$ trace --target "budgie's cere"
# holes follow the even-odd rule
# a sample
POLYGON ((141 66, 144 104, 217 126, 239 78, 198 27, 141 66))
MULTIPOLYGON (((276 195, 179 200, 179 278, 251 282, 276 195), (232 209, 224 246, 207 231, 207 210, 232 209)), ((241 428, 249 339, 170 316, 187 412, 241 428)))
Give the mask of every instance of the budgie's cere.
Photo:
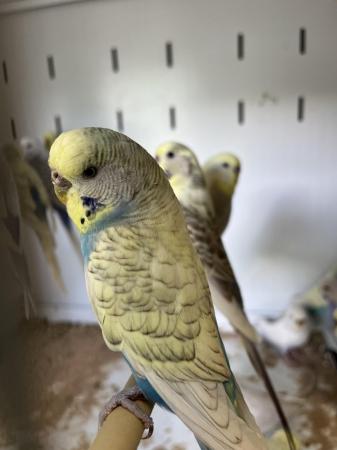
POLYGON ((224 232, 228 224, 231 212, 232 197, 239 178, 241 167, 239 159, 234 155, 230 153, 222 153, 210 158, 203 167, 208 189, 212 199, 216 215, 216 220, 217 228, 220 234, 224 232))
POLYGON ((242 338, 249 357, 257 373, 261 376, 272 399, 281 421, 288 435, 290 448, 294 448, 288 423, 262 360, 255 345, 258 339, 256 332, 245 315, 240 289, 222 243, 219 232, 216 226, 213 207, 202 170, 192 150, 181 144, 173 142, 169 142, 160 146, 156 152, 156 159, 168 176, 172 187, 183 208, 190 236, 205 268, 214 303, 226 317, 242 338))
POLYGON ((265 442, 253 419, 231 372, 218 333, 206 280, 201 264, 191 244, 180 207, 164 174, 149 154, 137 144, 122 134, 105 129, 89 128, 63 133, 52 146, 49 161, 57 195, 67 206, 68 212, 81 233, 88 293, 102 329, 104 339, 111 350, 121 350, 132 368, 138 384, 149 399, 170 408, 192 429, 204 448, 216 450, 234 449, 251 450, 266 449, 265 442))

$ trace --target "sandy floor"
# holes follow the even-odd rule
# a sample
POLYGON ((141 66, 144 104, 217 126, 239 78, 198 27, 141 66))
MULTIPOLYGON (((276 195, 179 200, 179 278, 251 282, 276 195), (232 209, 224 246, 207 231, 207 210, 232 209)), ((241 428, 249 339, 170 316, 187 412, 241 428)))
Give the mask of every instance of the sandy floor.
MULTIPOLYGON (((15 376, 8 373, 1 384, 5 387, 0 393, 0 450, 13 450, 18 448, 28 450, 82 450, 87 449, 97 430, 97 418, 100 407, 113 393, 121 388, 128 377, 129 370, 121 357, 106 348, 98 328, 93 326, 48 325, 46 322, 34 322, 23 325, 18 342, 22 344, 12 355, 15 366, 15 376), (19 439, 27 444, 18 447, 14 445, 19 439), (15 414, 18 410, 23 413, 19 416, 15 414), (11 408, 8 400, 15 404, 11 408)), ((328 359, 323 355, 321 343, 317 338, 301 355, 301 365, 296 367, 279 360, 270 349, 262 349, 271 374, 296 434, 300 437, 304 448, 314 450, 337 450, 337 380, 336 373, 328 359)), ((248 402, 264 432, 269 433, 278 427, 276 415, 262 386, 251 368, 237 339, 231 336, 225 336, 225 344, 235 373, 243 389, 248 402)), ((176 417, 157 408, 154 413, 155 433, 151 439, 142 443, 140 448, 146 450, 197 450, 198 448, 192 435, 176 417)), ((0 368, 4 367, 1 359, 0 368)))

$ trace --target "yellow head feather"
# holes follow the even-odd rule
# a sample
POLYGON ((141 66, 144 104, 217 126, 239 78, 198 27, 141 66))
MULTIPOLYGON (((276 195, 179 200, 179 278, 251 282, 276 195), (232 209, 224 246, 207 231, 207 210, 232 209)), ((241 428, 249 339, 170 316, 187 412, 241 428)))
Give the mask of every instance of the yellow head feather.
POLYGON ((43 137, 43 141, 45 148, 49 151, 52 145, 56 139, 57 138, 57 134, 55 132, 51 131, 47 132, 46 132, 43 137))
POLYGON ((215 188, 227 195, 230 196, 233 194, 235 187, 237 183, 241 168, 240 160, 233 154, 229 153, 222 153, 212 157, 208 160, 204 166, 204 171, 208 185, 214 189, 215 188))

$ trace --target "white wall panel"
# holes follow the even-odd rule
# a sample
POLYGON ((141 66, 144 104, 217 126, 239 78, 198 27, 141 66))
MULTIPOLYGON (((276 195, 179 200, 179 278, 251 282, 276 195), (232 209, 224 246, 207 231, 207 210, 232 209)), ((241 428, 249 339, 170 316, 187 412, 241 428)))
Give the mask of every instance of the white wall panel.
POLYGON ((0 61, 6 61, 9 84, 0 79, 0 138, 11 138, 10 118, 14 118, 17 135, 39 135, 54 126, 54 116, 60 116, 64 129, 95 125, 117 128, 116 111, 122 111, 126 133, 152 151, 157 144, 168 139, 180 140, 193 147, 203 161, 214 152, 229 150, 238 154, 243 161, 243 172, 235 199, 233 217, 225 240, 250 311, 276 311, 283 308, 294 294, 306 287, 337 258, 337 182, 337 2, 329 0, 210 0, 122 0, 118 1, 93 1, 0 17, 0 61), (170 68, 166 67, 165 42, 172 42, 174 65, 170 68), (299 54, 299 34, 301 27, 307 31, 306 54, 299 54), (244 34, 244 60, 237 59, 237 33, 244 34), (54 57, 56 78, 49 80, 46 59, 49 54, 54 57), (119 71, 114 73, 111 66, 110 48, 118 49, 119 71), (245 119, 243 125, 238 123, 237 105, 240 100, 245 104, 245 119), (300 123, 297 118, 298 97, 304 97, 304 118, 300 123), (176 109, 176 130, 170 130, 169 107, 176 109))

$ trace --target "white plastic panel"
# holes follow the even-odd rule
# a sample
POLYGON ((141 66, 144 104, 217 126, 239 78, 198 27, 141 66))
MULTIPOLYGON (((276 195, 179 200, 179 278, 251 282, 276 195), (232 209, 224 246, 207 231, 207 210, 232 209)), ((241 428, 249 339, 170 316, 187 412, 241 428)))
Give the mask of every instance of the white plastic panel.
POLYGON ((11 117, 14 121, 17 135, 40 135, 55 126, 55 117, 59 117, 64 129, 86 126, 124 127, 124 131, 151 151, 161 142, 168 139, 180 140, 194 148, 202 161, 215 152, 229 150, 238 154, 243 162, 242 176, 236 194, 232 219, 225 241, 250 311, 276 312, 284 307, 296 293, 305 288, 337 258, 337 182, 337 2, 332 0, 219 0, 121 0, 88 2, 0 17, 0 62, 6 64, 8 83, 0 73, 0 139, 11 138, 11 117), (47 57, 53 57, 55 78, 49 79, 47 57), (167 45, 171 42, 172 65, 167 67, 167 45), (305 53, 300 52, 301 30, 305 30, 305 53), (303 98, 301 122, 297 119, 299 98, 303 98), (112 48, 119 67, 113 69, 112 48), (238 39, 240 39, 242 58, 238 59, 238 39), (241 124, 238 108, 241 101, 241 124))

